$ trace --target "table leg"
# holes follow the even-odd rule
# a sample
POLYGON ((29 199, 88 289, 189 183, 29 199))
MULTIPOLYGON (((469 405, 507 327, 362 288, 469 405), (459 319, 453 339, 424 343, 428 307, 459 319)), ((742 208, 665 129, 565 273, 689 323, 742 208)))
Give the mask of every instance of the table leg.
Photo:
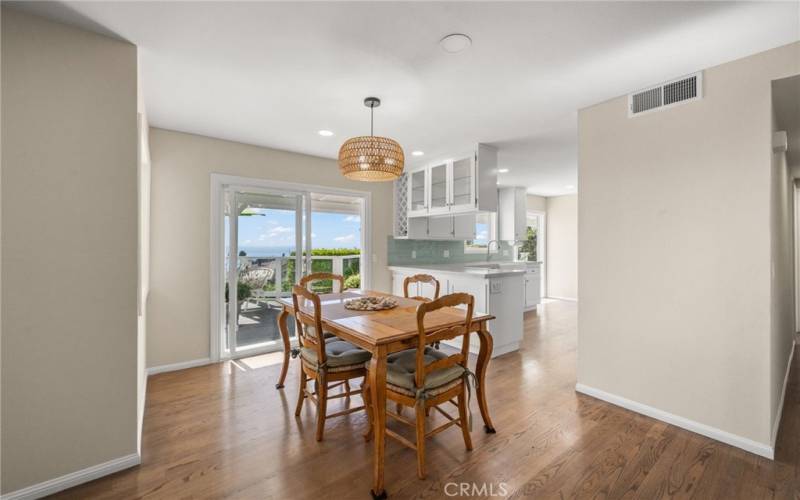
POLYGON ((287 320, 289 314, 285 306, 283 307, 277 319, 279 331, 282 339, 284 351, 282 356, 284 357, 278 382, 275 387, 280 390, 284 387, 284 383, 288 370, 291 348, 287 320))
POLYGON ((377 352, 374 352, 369 364, 369 384, 373 408, 372 409, 374 439, 373 468, 373 487, 371 492, 374 499, 386 498, 384 482, 385 436, 386 412, 386 389, 387 351, 385 347, 378 347, 377 352))
POLYGON ((480 341, 480 348, 477 361, 476 372, 477 381, 478 381, 477 395, 480 412, 484 422, 484 428, 487 433, 495 433, 496 431, 490 417, 486 400, 486 384, 485 380, 487 368, 493 348, 493 338, 486 328, 486 322, 482 322, 480 329, 477 331, 480 341))

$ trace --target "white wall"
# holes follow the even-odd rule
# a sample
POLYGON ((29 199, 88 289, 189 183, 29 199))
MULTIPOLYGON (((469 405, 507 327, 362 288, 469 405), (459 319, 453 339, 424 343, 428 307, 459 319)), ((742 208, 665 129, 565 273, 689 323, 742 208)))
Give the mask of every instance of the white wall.
POLYGON ((147 352, 148 367, 152 367, 209 358, 209 328, 210 174, 215 173, 353 189, 372 192, 372 288, 390 292, 390 275, 386 269, 387 239, 392 230, 392 183, 372 183, 349 181, 340 175, 336 161, 299 154, 155 128, 151 128, 150 141, 152 172, 151 211, 151 271, 147 352))
POLYGON ((578 383, 723 432, 716 437, 733 440, 739 446, 750 444, 767 455, 771 444, 775 389, 784 380, 772 371, 771 307, 774 301, 771 274, 771 208, 774 196, 770 171, 771 144, 770 80, 800 72, 800 42, 705 70, 703 100, 628 119, 625 95, 579 111, 579 297, 578 383))
POLYGON ((578 195, 565 195, 546 198, 546 266, 547 293, 548 297, 577 300, 578 296, 578 195))
POLYGON ((2 493, 7 493, 121 457, 137 456, 137 54, 135 46, 2 7, 2 427, 2 493))

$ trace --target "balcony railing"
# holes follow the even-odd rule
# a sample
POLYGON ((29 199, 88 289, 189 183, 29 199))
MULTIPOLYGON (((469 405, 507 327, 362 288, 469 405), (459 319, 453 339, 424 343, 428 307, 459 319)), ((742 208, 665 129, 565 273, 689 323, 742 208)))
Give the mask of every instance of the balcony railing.
MULTIPOLYGON (((291 292, 291 287, 296 281, 295 265, 296 261, 295 256, 260 257, 240 256, 238 260, 238 270, 240 284, 244 284, 249 290, 249 298, 256 300, 285 296, 291 292)), ((350 279, 351 285, 356 281, 360 284, 360 254, 350 255, 312 255, 311 272, 329 272, 345 276, 346 279, 358 274, 359 280, 350 279)), ((318 293, 330 293, 333 289, 333 284, 329 279, 312 283, 313 290, 318 293)))

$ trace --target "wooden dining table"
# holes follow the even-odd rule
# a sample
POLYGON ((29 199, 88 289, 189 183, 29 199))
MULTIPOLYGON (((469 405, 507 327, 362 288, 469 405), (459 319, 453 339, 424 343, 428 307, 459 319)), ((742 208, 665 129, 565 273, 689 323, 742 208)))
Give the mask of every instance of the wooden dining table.
MULTIPOLYGON (((418 342, 416 310, 421 301, 373 291, 348 290, 341 293, 321 294, 321 318, 324 330, 372 353, 368 369, 374 419, 373 481, 371 493, 376 498, 385 498, 384 473, 385 441, 387 356, 392 353, 416 347, 418 342), (398 306, 392 309, 380 311, 361 311, 345 309, 344 301, 363 296, 390 296, 398 302, 398 306)), ((480 342, 475 371, 477 382, 476 396, 486 433, 496 432, 490 417, 486 400, 486 372, 493 346, 492 337, 487 328, 487 322, 495 317, 491 315, 477 312, 472 317, 471 331, 477 333, 480 342)), ((277 299, 283 308, 278 317, 278 324, 284 347, 284 361, 277 387, 283 387, 288 367, 291 350, 290 336, 287 322, 289 316, 295 313, 291 297, 277 299)), ((430 332, 463 323, 465 316, 465 310, 449 307, 426 314, 426 329, 430 332)), ((310 308, 310 303, 303 302, 299 306, 302 312, 310 308)))

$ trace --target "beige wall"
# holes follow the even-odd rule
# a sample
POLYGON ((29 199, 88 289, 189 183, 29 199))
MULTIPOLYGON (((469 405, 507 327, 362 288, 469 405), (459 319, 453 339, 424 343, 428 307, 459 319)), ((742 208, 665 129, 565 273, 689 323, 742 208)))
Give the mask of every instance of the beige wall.
POLYGON ((137 335, 137 128, 136 47, 125 43, 2 8, 2 432, 2 489, 5 493, 118 458, 136 453, 137 335))
POLYGON ((210 174, 215 173, 353 189, 372 192, 372 273, 373 289, 390 291, 390 275, 386 269, 387 239, 392 229, 392 183, 365 183, 349 181, 341 176, 335 160, 326 159, 161 129, 151 128, 150 140, 152 186, 151 197, 151 271, 147 352, 147 360, 150 367, 209 358, 209 330, 210 174), (186 300, 190 291, 197 300, 186 300))
POLYGON ((538 211, 542 212, 546 211, 547 198, 542 196, 527 194, 526 199, 526 206, 527 210, 532 211, 538 211))
POLYGON ((771 360, 771 208, 774 194, 770 175, 771 135, 770 80, 800 71, 800 44, 793 44, 706 70, 703 100, 628 119, 626 97, 617 98, 579 111, 579 297, 578 383, 769 446, 773 421, 771 417, 777 375, 770 370, 771 360))
POLYGON ((546 242, 547 248, 545 257, 546 263, 547 296, 551 297, 577 300, 578 296, 578 195, 565 195, 546 198, 546 242))

